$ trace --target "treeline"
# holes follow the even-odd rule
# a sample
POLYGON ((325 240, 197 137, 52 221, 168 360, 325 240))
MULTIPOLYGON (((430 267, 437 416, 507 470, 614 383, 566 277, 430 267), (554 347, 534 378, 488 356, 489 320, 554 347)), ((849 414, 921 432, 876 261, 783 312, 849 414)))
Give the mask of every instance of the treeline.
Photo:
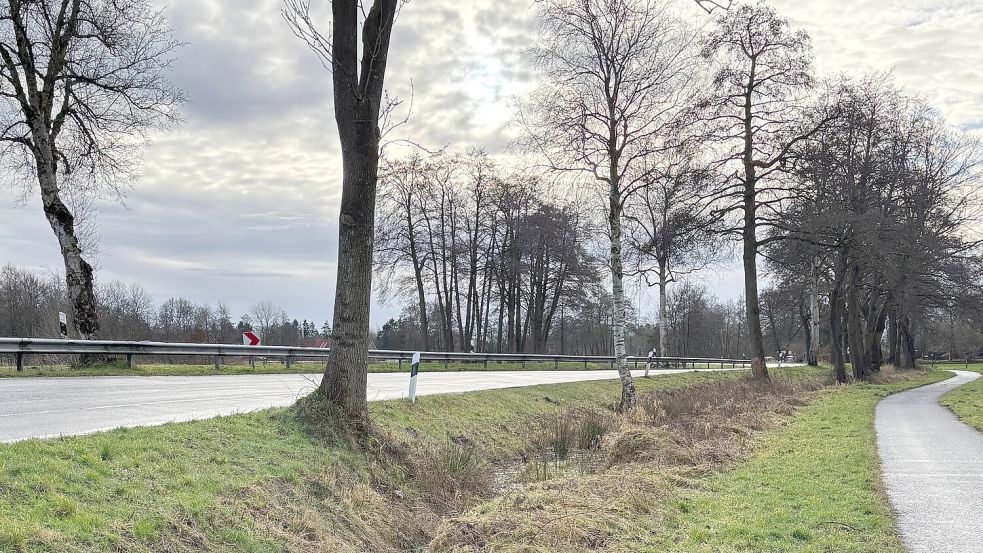
POLYGON ((590 249, 596 229, 579 204, 550 193, 546 183, 522 173, 507 173, 495 165, 484 152, 476 150, 463 154, 415 155, 389 163, 384 169, 378 207, 376 250, 377 272, 381 274, 379 287, 386 295, 413 298, 413 306, 397 324, 415 326, 418 347, 451 351, 545 352, 554 337, 557 350, 602 353, 610 352, 609 339, 601 339, 607 314, 603 306, 611 304, 600 287, 601 261, 590 249), (580 325, 598 324, 598 340, 571 340, 580 325))
POLYGON ((824 96, 820 110, 837 116, 796 149, 797 162, 787 181, 785 217, 771 228, 770 237, 776 239, 764 250, 788 297, 798 304, 804 326, 811 323, 810 311, 820 312, 829 331, 830 356, 838 380, 846 380, 846 362, 851 364, 854 378, 866 378, 885 362, 912 368, 921 350, 916 339, 919 327, 926 326, 924 348, 945 347, 951 357, 973 354, 979 347, 981 302, 978 216, 981 208, 977 178, 982 159, 979 139, 953 131, 936 112, 919 99, 905 94, 884 74, 861 79, 842 79, 824 96))
MULTIPOLYGON (((102 339, 119 340, 240 344, 242 332, 253 331, 259 334, 266 345, 311 345, 330 336, 330 325, 326 322, 319 326, 306 320, 291 319, 285 311, 271 302, 260 302, 236 319, 227 305, 221 302, 211 305, 206 303, 200 304, 181 297, 170 298, 158 305, 141 285, 113 281, 97 287, 96 296, 101 311, 102 339)), ((0 270, 0 336, 50 338, 59 337, 58 312, 65 312, 71 316, 70 303, 63 280, 59 275, 41 273, 7 265, 0 270)))

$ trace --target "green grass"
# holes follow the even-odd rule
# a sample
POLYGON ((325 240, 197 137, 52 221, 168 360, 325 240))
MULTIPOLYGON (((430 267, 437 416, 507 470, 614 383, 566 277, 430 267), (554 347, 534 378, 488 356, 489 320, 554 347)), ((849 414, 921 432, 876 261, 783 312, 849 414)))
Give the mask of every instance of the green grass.
POLYGON ((946 379, 949 373, 932 371, 911 379, 887 384, 855 384, 832 389, 814 403, 799 410, 785 427, 767 433, 754 445, 752 458, 734 469, 712 476, 698 492, 680 489, 674 508, 664 512, 664 526, 655 532, 647 551, 859 551, 905 551, 894 532, 891 512, 882 491, 873 420, 876 403, 888 393, 946 379))
MULTIPOLYGON (((309 551, 407 550, 423 546, 442 517, 453 514, 435 503, 412 464, 419 451, 381 445, 368 454, 352 448, 343 436, 313 434, 298 421, 292 408, 274 410, 151 428, 125 429, 90 436, 0 444, 0 551, 309 551)), ((647 480, 664 487, 657 502, 636 506, 626 515, 634 524, 629 550, 672 551, 902 551, 880 483, 872 422, 875 403, 889 392, 946 378, 946 372, 912 373, 911 379, 887 384, 859 384, 822 391, 818 401, 797 411, 787 424, 756 435, 750 457, 733 468, 714 474, 679 478, 656 474, 647 480)), ((370 409, 379 434, 395 436, 395 444, 449 444, 456 448, 445 465, 469 464, 467 451, 472 447, 501 470, 530 437, 523 431, 525 422, 580 406, 610 406, 620 394, 618 381, 596 381, 422 397, 412 406, 403 401, 373 402, 370 409)), ((686 373, 635 380, 640 392, 677 387, 707 380, 736 378, 741 372, 686 373)), ((817 369, 785 369, 791 373, 814 374, 817 369)))
MULTIPOLYGON (((411 518, 429 516, 419 505, 423 494, 414 492, 403 469, 375 456, 354 451, 342 440, 314 438, 287 408, 150 428, 124 429, 90 436, 28 441, 0 446, 0 551, 177 551, 211 549, 243 551, 281 551, 299 535, 318 539, 329 550, 371 550, 393 542, 411 518)), ((595 381, 419 398, 415 406, 399 401, 371 403, 372 420, 383 430, 408 439, 446 443, 450 440, 475 444, 491 458, 517 446, 526 437, 515 431, 520 421, 579 404, 609 404, 619 396, 618 381, 595 381)), ((640 390, 661 389, 710 379, 733 378, 741 373, 688 373, 636 380, 640 390)))
MULTIPOLYGON (((940 403, 954 412, 962 421, 979 430, 983 431, 983 377, 970 383, 959 387, 945 394, 941 399, 940 403)), ((945 369, 966 370, 978 372, 983 372, 983 363, 965 364, 956 363, 939 365, 939 368, 945 369)))

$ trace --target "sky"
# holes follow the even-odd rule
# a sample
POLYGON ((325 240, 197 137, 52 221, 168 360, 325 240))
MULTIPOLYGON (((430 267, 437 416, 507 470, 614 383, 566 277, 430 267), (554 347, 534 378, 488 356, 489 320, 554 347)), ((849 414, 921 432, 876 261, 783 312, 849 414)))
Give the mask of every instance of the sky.
MULTIPOLYGON (((281 20, 278 0, 173 0, 163 5, 179 39, 188 43, 174 60, 172 79, 189 96, 180 128, 157 134, 145 152, 141 179, 129 184, 125 202, 99 201, 97 279, 102 282, 117 280, 141 283, 159 303, 174 295, 213 304, 222 300, 239 315, 259 301, 273 301, 294 317, 321 322, 330 318, 334 292, 338 205, 340 197, 340 155, 331 104, 330 75, 281 20)), ((395 27, 386 82, 390 92, 413 103, 409 123, 400 129, 402 136, 429 146, 480 147, 501 155, 516 131, 510 125, 513 101, 534 86, 534 77, 523 57, 534 36, 533 0, 413 0, 405 6, 395 27)), ((983 132, 983 1, 973 0, 771 0, 772 5, 812 36, 818 76, 890 70, 909 92, 923 95, 958 128, 983 132)), ((37 192, 0 189, 0 262, 58 272, 62 263, 55 240, 42 214, 37 192)), ((741 294, 741 272, 728 264, 699 277, 718 295, 731 299, 741 294)), ((399 312, 399 306, 375 301, 372 317, 373 328, 399 312)), ((313 1, 322 30, 329 29, 328 0, 313 1)), ((644 314, 656 308, 650 293, 634 293, 634 301, 644 314)), ((694 11, 689 0, 673 0, 694 11)))

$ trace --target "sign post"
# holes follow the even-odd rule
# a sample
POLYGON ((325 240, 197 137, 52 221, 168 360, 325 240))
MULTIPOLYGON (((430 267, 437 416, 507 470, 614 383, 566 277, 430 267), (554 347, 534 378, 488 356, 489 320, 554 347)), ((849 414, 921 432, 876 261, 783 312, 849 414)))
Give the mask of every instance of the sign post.
POLYGON ((649 377, 649 371, 651 367, 654 354, 654 347, 648 354, 647 361, 645 367, 645 371, 644 375, 646 378, 649 377))
POLYGON ((411 366, 411 372, 408 397, 411 403, 415 403, 416 388, 419 369, 420 357, 420 352, 415 352, 412 357, 411 366))
POLYGON ((60 334, 63 339, 67 339, 68 335, 67 315, 63 312, 59 312, 59 324, 60 334))

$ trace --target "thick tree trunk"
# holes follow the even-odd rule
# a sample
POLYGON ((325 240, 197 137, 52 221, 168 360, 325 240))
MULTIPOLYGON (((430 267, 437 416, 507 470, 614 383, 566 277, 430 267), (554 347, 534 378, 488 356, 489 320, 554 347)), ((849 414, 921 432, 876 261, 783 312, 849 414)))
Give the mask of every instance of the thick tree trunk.
POLYGON ((898 352, 898 335, 897 312, 897 307, 892 307, 889 314, 888 327, 887 331, 888 337, 888 350, 889 352, 888 363, 897 367, 899 363, 898 352))
POLYGON ((353 419, 367 424, 367 357, 373 259, 374 216, 378 162, 378 133, 374 120, 355 122, 352 128, 342 129, 342 134, 351 133, 363 148, 343 148, 343 188, 339 221, 339 249, 332 338, 332 345, 324 377, 319 388, 321 393, 353 419))
POLYGON ((339 243, 332 347, 318 393, 338 408, 360 428, 368 428, 367 397, 367 359, 373 259, 375 203, 377 189, 380 131, 378 124, 391 31, 395 18, 396 0, 374 0, 362 24, 363 56, 360 65, 358 42, 359 3, 352 0, 334 0, 332 4, 333 21, 332 46, 334 110, 341 146, 343 175, 339 225, 339 243))
POLYGON ((865 347, 863 339, 864 334, 862 326, 860 308, 860 269, 858 261, 852 261, 848 269, 847 304, 847 326, 849 350, 854 377, 860 380, 868 380, 870 373, 870 363, 868 356, 869 349, 865 347))
MULTIPOLYGON (((73 324, 79 338, 87 340, 96 338, 99 328, 92 266, 82 257, 82 250, 75 232, 75 221, 73 215, 59 195, 54 157, 41 152, 41 159, 37 160, 38 176, 44 213, 57 239, 64 264, 67 290, 72 308, 73 324)), ((35 142, 46 143, 35 134, 35 142)))
POLYGON ((831 360, 834 370, 834 375, 838 383, 846 383, 847 379, 845 364, 843 328, 843 313, 845 309, 843 288, 846 270, 846 252, 841 248, 834 264, 834 280, 830 297, 830 304, 831 360))
POLYGON ((613 305, 614 310, 612 323, 614 350, 619 376, 622 386, 622 395, 618 407, 619 411, 627 411, 634 407, 636 400, 636 392, 631 373, 628 365, 625 341, 625 303, 623 281, 622 248, 622 233, 620 215, 620 202, 614 188, 610 200, 609 225, 611 245, 610 249, 611 259, 613 305))

